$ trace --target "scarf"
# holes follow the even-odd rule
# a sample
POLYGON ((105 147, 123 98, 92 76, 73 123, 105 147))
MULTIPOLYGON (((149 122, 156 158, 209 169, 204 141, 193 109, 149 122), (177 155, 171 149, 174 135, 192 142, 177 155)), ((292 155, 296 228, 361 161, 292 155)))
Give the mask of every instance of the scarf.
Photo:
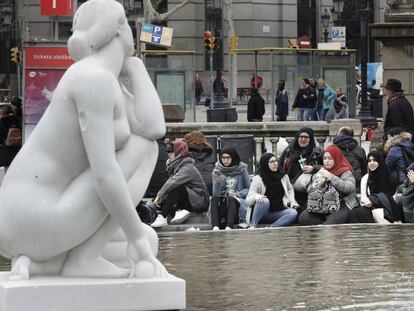
POLYGON ((243 170, 247 169, 247 164, 241 162, 237 165, 229 166, 224 166, 222 163, 218 162, 217 162, 214 168, 220 170, 221 174, 225 175, 223 176, 228 176, 233 177, 239 175, 243 170))
POLYGON ((387 101, 387 105, 393 104, 392 103, 392 102, 400 98, 404 98, 405 96, 403 92, 397 92, 388 100, 387 101))
POLYGON ((328 152, 331 156, 334 162, 334 166, 330 169, 324 168, 332 174, 336 176, 341 176, 344 172, 349 171, 353 172, 352 166, 344 156, 341 151, 337 146, 331 145, 326 148, 324 154, 328 152))
POLYGON ((302 170, 298 161, 299 161, 300 157, 305 158, 309 161, 315 147, 314 131, 310 128, 303 127, 296 133, 294 142, 291 144, 285 165, 285 169, 290 179, 292 180, 302 173, 302 170), (309 145, 305 148, 301 148, 299 145, 299 136, 303 133, 308 134, 310 138, 309 145))
POLYGON ((368 195, 368 188, 371 195, 383 192, 391 197, 395 193, 397 185, 394 185, 391 181, 390 175, 388 169, 385 162, 383 154, 378 151, 374 150, 368 154, 367 159, 372 156, 379 165, 375 171, 368 170, 367 193, 368 195))
POLYGON ((260 177, 261 177, 266 188, 265 194, 269 200, 270 204, 269 211, 272 212, 284 209, 283 203, 284 189, 281 180, 285 174, 278 169, 278 171, 274 172, 270 170, 268 162, 273 157, 277 157, 271 153, 264 153, 260 159, 259 169, 258 173, 260 177))

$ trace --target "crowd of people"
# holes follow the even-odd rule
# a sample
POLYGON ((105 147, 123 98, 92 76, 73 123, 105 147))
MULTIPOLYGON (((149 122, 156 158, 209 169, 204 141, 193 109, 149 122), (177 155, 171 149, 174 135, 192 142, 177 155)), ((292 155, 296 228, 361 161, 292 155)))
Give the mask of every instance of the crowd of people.
POLYGON ((304 127, 298 131, 292 143, 278 156, 272 153, 264 153, 259 160, 255 175, 249 175, 246 164, 242 162, 237 148, 228 146, 219 150, 217 162, 214 148, 209 144, 203 134, 198 131, 188 133, 183 141, 174 140, 165 148, 168 158, 165 169, 168 175, 167 179, 157 192, 153 201, 144 207, 153 211, 152 227, 158 227, 181 223, 189 217, 191 212, 208 212, 211 224, 213 230, 230 230, 236 227, 253 229, 261 225, 272 227, 288 226, 293 224, 308 225, 356 223, 389 223, 412 222, 414 187, 414 145, 411 140, 412 136, 403 128, 392 128, 383 150, 371 150, 367 156, 354 137, 353 129, 347 126, 340 129, 332 144, 324 149, 316 144, 314 131, 310 128, 304 127))

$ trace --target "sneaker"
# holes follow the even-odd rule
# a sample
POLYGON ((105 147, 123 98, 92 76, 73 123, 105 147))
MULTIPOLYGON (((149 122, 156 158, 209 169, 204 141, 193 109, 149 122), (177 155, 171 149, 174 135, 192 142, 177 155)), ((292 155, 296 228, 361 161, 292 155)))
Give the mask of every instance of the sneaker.
POLYGON ((246 229, 250 226, 245 222, 240 222, 238 225, 239 228, 244 229, 246 229))
POLYGON ((190 212, 186 210, 178 210, 180 211, 176 211, 174 218, 173 217, 170 223, 171 224, 180 224, 187 220, 190 216, 190 212))
POLYGON ((212 230, 215 231, 219 231, 219 227, 218 226, 214 226, 212 230))
POLYGON ((233 229, 227 226, 225 229, 225 231, 228 231, 233 229))
POLYGON ((189 228, 184 231, 200 231, 200 228, 192 227, 189 228))
POLYGON ((156 228, 158 228, 163 227, 168 225, 167 219, 160 214, 159 214, 157 218, 155 220, 151 225, 151 227, 156 228))
POLYGON ((257 228, 253 226, 249 226, 248 228, 249 230, 253 230, 257 228))

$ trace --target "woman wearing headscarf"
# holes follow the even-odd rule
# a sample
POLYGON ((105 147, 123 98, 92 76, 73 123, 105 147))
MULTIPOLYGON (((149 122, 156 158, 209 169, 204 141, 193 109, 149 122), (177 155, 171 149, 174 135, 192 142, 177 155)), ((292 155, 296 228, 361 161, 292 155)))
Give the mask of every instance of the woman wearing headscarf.
POLYGON ((393 182, 384 158, 383 154, 378 151, 372 151, 367 155, 368 163, 368 174, 364 175, 361 181, 361 206, 352 210, 349 217, 349 223, 363 223, 386 222, 390 222, 384 219, 389 219, 393 221, 397 220, 401 220, 401 211, 397 207, 397 205, 392 197, 395 193, 397 188, 397 183, 393 182), (387 211, 381 209, 385 208, 381 203, 384 199, 389 201, 384 203, 388 206, 387 211))
POLYGON ((333 187, 339 195, 338 210, 332 213, 323 214, 319 213, 311 212, 304 210, 299 217, 300 224, 305 225, 336 224, 347 223, 349 214, 354 207, 358 206, 358 202, 356 196, 356 185, 351 165, 343 155, 341 151, 338 147, 331 145, 324 150, 323 163, 324 167, 316 174, 314 180, 308 189, 308 193, 321 189, 333 187))
POLYGON ((247 164, 241 162, 240 157, 234 147, 226 147, 221 150, 219 161, 217 162, 212 174, 213 194, 211 201, 210 211, 211 215, 211 223, 214 230, 219 230, 220 227, 224 227, 228 230, 233 228, 234 222, 239 219, 241 224, 245 223, 247 207, 245 199, 250 186, 250 179, 247 170, 247 164), (222 218, 226 218, 226 224, 219 224, 222 218), (237 210, 239 210, 239 217, 237 217, 237 210))
POLYGON ((266 153, 261 156, 258 174, 253 178, 246 201, 249 206, 254 206, 253 211, 252 219, 250 223, 250 228, 256 228, 259 222, 267 223, 271 223, 271 227, 279 227, 291 225, 296 221, 298 213, 295 209, 298 205, 294 196, 294 191, 288 177, 279 167, 276 156, 271 153, 266 153))
POLYGON ((300 212, 306 208, 307 196, 307 184, 303 185, 299 185, 299 178, 307 177, 310 185, 312 177, 311 175, 315 174, 322 166, 322 149, 315 145, 314 131, 310 128, 304 127, 299 130, 296 134, 293 142, 282 154, 279 159, 279 165, 282 170, 286 172, 295 190, 295 197, 300 207, 298 211, 300 212), (300 176, 304 174, 308 176, 300 176))
POLYGON ((161 215, 157 218, 156 222, 166 226, 168 220, 174 218, 175 214, 178 209, 184 209, 190 212, 205 212, 208 210, 209 198, 207 188, 199 172, 194 165, 194 161, 185 142, 181 141, 173 141, 167 149, 168 154, 167 169, 169 178, 159 191, 154 202, 161 210, 161 215))
POLYGON ((211 146, 206 139, 203 133, 199 131, 193 131, 186 134, 184 140, 188 146, 189 151, 192 153, 195 162, 195 166, 199 171, 207 187, 210 195, 212 193, 212 183, 211 174, 215 166, 216 158, 216 154, 211 146))

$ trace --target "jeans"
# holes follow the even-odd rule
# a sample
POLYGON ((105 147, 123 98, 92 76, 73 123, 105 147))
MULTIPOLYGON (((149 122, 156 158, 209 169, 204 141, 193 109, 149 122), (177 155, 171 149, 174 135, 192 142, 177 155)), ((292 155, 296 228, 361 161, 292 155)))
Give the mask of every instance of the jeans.
POLYGON ((271 212, 269 211, 270 203, 268 199, 264 199, 264 202, 257 202, 254 207, 252 219, 251 224, 252 227, 256 227, 259 222, 271 223, 271 227, 280 227, 287 226, 292 224, 296 221, 298 213, 295 209, 287 208, 279 211, 271 212))
POLYGON ((299 121, 311 121, 313 119, 314 111, 316 109, 312 108, 300 108, 299 111, 299 121))
POLYGON ((318 112, 318 116, 320 121, 325 120, 327 114, 329 110, 330 109, 323 109, 323 107, 320 107, 317 112, 318 112))

